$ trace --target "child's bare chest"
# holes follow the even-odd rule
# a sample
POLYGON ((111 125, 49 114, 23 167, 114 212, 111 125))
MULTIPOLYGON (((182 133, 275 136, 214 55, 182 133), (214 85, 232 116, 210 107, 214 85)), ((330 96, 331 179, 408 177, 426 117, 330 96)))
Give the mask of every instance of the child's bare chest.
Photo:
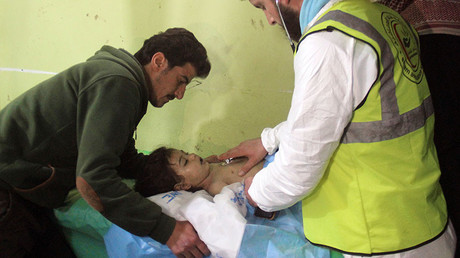
POLYGON ((237 160, 232 160, 232 162, 228 164, 222 164, 220 168, 219 169, 218 173, 216 173, 216 180, 221 181, 219 182, 224 182, 226 185, 238 182, 242 182, 246 177, 253 177, 257 172, 261 170, 263 166, 262 162, 258 164, 254 167, 246 174, 243 176, 239 176, 238 174, 241 168, 245 163, 248 159, 235 159, 237 160))

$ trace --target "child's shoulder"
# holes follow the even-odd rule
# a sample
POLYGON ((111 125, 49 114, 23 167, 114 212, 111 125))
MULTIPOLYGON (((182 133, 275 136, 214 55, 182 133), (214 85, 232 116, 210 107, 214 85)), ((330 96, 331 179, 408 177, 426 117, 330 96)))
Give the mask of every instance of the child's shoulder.
POLYGON ((214 196, 220 193, 222 190, 227 184, 222 181, 213 181, 207 190, 207 191, 210 195, 214 196))

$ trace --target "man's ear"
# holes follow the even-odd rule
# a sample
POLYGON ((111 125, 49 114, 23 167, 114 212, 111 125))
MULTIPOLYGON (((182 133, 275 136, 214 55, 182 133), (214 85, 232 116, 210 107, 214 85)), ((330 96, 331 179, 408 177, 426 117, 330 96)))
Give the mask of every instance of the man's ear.
POLYGON ((174 189, 175 191, 184 190, 189 190, 191 187, 191 185, 187 183, 183 182, 179 182, 181 183, 177 183, 174 185, 174 189))
POLYGON ((167 61, 163 53, 161 52, 156 52, 152 57, 150 65, 152 66, 152 69, 154 69, 158 71, 160 71, 167 67, 167 61))

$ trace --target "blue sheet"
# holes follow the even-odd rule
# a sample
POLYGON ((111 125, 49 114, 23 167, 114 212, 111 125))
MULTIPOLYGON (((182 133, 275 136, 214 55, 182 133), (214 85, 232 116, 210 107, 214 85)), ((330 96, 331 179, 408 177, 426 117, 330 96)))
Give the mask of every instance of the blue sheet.
POLYGON ((254 210, 253 206, 247 205, 249 214, 246 218, 248 222, 246 226, 239 255, 238 257, 302 257, 330 257, 330 253, 328 249, 315 246, 310 243, 305 239, 303 231, 301 211, 301 203, 298 203, 293 206, 285 210, 279 211, 275 220, 269 220, 253 216, 254 210))
MULTIPOLYGON (((287 209, 280 211, 275 220, 272 221, 254 216, 254 208, 248 204, 247 223, 244 234, 238 257, 246 257, 250 258, 261 257, 312 257, 317 258, 330 257, 331 255, 328 249, 314 246, 306 240, 303 233, 301 213, 301 206, 299 203, 287 209)), ((148 237, 139 237, 129 233, 113 224, 104 237, 104 239, 109 257, 175 257, 167 246, 161 244, 148 237)))

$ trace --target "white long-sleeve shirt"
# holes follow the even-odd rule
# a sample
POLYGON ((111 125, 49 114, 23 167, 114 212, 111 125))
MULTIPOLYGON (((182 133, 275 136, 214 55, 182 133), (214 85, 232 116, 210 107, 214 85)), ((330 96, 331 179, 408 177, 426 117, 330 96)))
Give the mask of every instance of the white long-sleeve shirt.
MULTIPOLYGON (((262 142, 266 150, 271 154, 278 149, 274 161, 256 175, 249 190, 249 194, 261 209, 268 211, 279 210, 290 206, 307 196, 316 186, 321 179, 331 157, 338 145, 345 128, 352 118, 353 110, 362 102, 378 75, 377 56, 373 49, 369 45, 335 30, 331 32, 326 31, 312 34, 305 38, 301 44, 294 59, 295 83, 291 106, 287 120, 272 128, 265 128, 261 135, 262 142)), ((324 12, 328 5, 319 12, 324 12)), ((316 17, 310 24, 315 22, 316 17)))

